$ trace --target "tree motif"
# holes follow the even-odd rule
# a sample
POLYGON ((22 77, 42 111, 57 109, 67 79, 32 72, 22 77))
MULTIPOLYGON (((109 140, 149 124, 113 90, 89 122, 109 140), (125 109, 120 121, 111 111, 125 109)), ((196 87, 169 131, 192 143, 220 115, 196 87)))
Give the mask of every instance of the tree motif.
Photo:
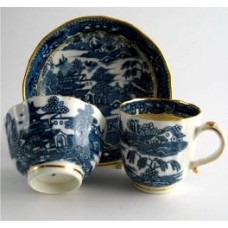
POLYGON ((72 118, 65 122, 65 128, 68 129, 72 129, 74 132, 75 133, 77 129, 78 125, 77 123, 78 121, 77 115, 75 118, 72 118))
POLYGON ((76 59, 71 63, 70 68, 68 74, 69 76, 73 75, 78 76, 82 74, 82 72, 85 68, 85 67, 80 59, 76 59))
POLYGON ((111 83, 112 81, 113 83, 114 77, 117 75, 109 73, 108 71, 109 70, 103 67, 99 67, 93 75, 92 78, 93 80, 99 82, 103 82, 107 84, 111 83))
POLYGON ((136 60, 129 60, 131 61, 127 61, 122 64, 121 69, 126 69, 125 73, 123 75, 126 79, 132 77, 132 76, 136 76, 139 71, 141 76, 144 72, 144 71, 149 69, 148 64, 145 62, 141 63, 140 61, 136 60))
POLYGON ((70 119, 65 123, 65 127, 68 129, 71 129, 75 131, 75 132, 78 131, 82 137, 85 134, 87 134, 87 132, 92 123, 94 119, 92 115, 94 112, 94 111, 91 105, 86 105, 84 109, 78 109, 78 115, 74 118, 70 119))
POLYGON ((129 160, 129 163, 134 163, 136 154, 136 151, 132 150, 130 150, 127 155, 127 159, 129 160))
POLYGON ((146 167, 147 165, 147 158, 145 157, 143 157, 139 159, 137 163, 138 168, 141 169, 146 167))
POLYGON ((181 165, 175 160, 173 160, 165 161, 159 158, 144 157, 140 155, 137 151, 129 150, 129 151, 126 158, 127 159, 129 164, 136 164, 140 173, 140 175, 137 174, 137 170, 133 167, 127 164, 126 165, 126 170, 129 176, 139 182, 144 183, 146 183, 152 185, 157 185, 163 186, 167 184, 168 183, 174 183, 180 180, 181 176, 182 176, 181 165), (162 172, 165 173, 170 167, 173 171, 177 171, 176 172, 175 174, 167 175, 158 175, 162 172))
POLYGON ((178 172, 181 168, 180 164, 175 160, 165 161, 161 159, 157 158, 151 159, 153 158, 147 157, 142 157, 137 151, 133 150, 129 150, 128 154, 127 155, 127 159, 129 162, 134 164, 136 160, 137 161, 137 165, 139 169, 140 170, 145 168, 146 167, 156 170, 159 169, 163 172, 164 172, 169 168, 169 164, 170 165, 173 171, 177 171, 178 172))
POLYGON ((85 132, 85 129, 88 129, 92 122, 93 122, 93 118, 92 113, 93 115, 94 111, 91 105, 86 105, 84 110, 79 108, 78 113, 76 124, 76 128, 79 129, 80 129, 81 133, 85 132))
POLYGON ((45 112, 44 115, 50 114, 54 114, 62 116, 61 115, 61 114, 65 114, 69 112, 69 109, 65 106, 64 105, 64 101, 59 101, 59 98, 55 96, 53 96, 48 99, 48 104, 42 107, 41 106, 41 110, 45 112))
POLYGON ((41 86, 40 88, 41 92, 39 93, 46 95, 56 93, 57 89, 59 85, 58 77, 55 76, 57 75, 53 73, 52 68, 48 68, 48 66, 44 71, 44 75, 41 82, 41 86))
POLYGON ((70 129, 74 129, 76 125, 76 118, 71 118, 73 119, 69 119, 66 123, 65 121, 65 128, 70 129))

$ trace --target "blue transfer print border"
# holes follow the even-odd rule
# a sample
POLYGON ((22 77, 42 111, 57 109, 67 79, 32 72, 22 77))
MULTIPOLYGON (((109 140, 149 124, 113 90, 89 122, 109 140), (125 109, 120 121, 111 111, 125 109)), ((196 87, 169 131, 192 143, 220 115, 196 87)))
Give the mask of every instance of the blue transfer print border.
POLYGON ((145 53, 150 61, 154 69, 157 76, 158 90, 157 97, 166 98, 171 98, 171 76, 169 71, 165 60, 162 54, 156 45, 148 38, 141 33, 138 29, 131 25, 123 21, 118 20, 106 17, 95 16, 93 17, 86 17, 75 19, 66 23, 55 30, 49 34, 42 40, 34 54, 31 58, 30 62, 27 68, 27 70, 24 87, 25 91, 25 97, 28 98, 32 97, 36 95, 36 85, 41 71, 47 59, 55 49, 65 41, 76 34, 81 33, 86 33, 90 32, 103 31, 107 32, 111 34, 123 36, 130 40, 132 43, 136 43, 143 53, 145 53))
POLYGON ((170 114, 182 118, 186 118, 196 116, 200 113, 200 109, 196 106, 192 104, 186 104, 179 102, 176 103, 175 100, 158 100, 148 99, 148 101, 145 97, 145 99, 133 101, 128 103, 123 104, 120 108, 120 110, 126 113, 131 115, 142 114, 165 114, 163 113, 170 114))

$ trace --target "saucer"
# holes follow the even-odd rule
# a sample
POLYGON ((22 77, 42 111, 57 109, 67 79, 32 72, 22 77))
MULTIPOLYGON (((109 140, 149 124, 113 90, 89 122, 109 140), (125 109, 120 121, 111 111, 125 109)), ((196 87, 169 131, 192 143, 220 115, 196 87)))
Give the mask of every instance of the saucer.
POLYGON ((101 16, 77 18, 64 24, 53 31, 43 38, 36 48, 31 57, 27 67, 23 83, 23 98, 26 99, 35 96, 44 96, 54 94, 77 97, 84 101, 95 105, 101 110, 102 114, 106 117, 108 126, 107 136, 100 162, 102 166, 118 163, 121 158, 119 143, 119 126, 118 107, 121 102, 137 97, 148 97, 171 98, 171 78, 167 64, 160 50, 157 45, 135 27, 123 21, 101 16))

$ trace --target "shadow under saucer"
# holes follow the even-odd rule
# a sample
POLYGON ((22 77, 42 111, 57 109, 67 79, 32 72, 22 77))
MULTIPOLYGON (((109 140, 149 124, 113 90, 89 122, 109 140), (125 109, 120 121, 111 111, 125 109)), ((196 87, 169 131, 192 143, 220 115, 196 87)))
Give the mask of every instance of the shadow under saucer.
POLYGON ((131 193, 136 194, 134 193, 138 191, 134 189, 134 188, 130 180, 127 176, 124 171, 124 169, 115 169, 109 168, 97 167, 94 171, 90 177, 85 179, 83 184, 82 187, 84 190, 89 188, 93 188, 93 190, 97 190, 101 189, 107 191, 114 191, 117 193, 124 193, 124 192, 128 194, 131 193))

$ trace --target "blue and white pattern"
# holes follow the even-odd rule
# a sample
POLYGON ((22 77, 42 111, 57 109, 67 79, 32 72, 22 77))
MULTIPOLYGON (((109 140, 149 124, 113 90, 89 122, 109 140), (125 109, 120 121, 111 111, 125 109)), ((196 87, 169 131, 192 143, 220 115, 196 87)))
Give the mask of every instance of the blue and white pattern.
POLYGON ((182 139, 186 136, 181 131, 182 127, 179 125, 170 126, 160 129, 154 126, 153 122, 145 123, 141 123, 136 119, 129 119, 127 122, 127 126, 124 130, 122 123, 120 124, 121 138, 121 147, 123 154, 124 166, 127 174, 134 182, 151 187, 162 187, 171 185, 181 180, 183 172, 179 163, 176 159, 177 154, 184 150, 187 146, 187 142, 182 139))
POLYGON ((16 118, 10 113, 7 114, 5 124, 10 152, 11 158, 15 160, 18 171, 24 175, 25 175, 31 166, 32 166, 46 162, 57 161, 63 161, 61 160, 72 162, 82 167, 86 177, 92 172, 101 155, 102 136, 103 130, 99 124, 97 119, 93 116, 94 111, 92 105, 85 105, 84 109, 77 109, 77 116, 70 116, 69 113, 71 108, 66 106, 63 101, 56 96, 51 96, 44 106, 37 106, 33 101, 26 103, 20 114, 16 118))
POLYGON ((80 98, 85 101, 96 105, 107 119, 108 129, 107 134, 107 138, 100 163, 116 161, 120 159, 118 127, 118 107, 121 102, 136 97, 156 97, 171 98, 170 75, 163 57, 159 50, 153 42, 148 39, 132 26, 123 22, 103 17, 89 17, 87 18, 77 19, 66 24, 47 36, 39 46, 29 65, 25 81, 25 94, 27 98, 36 95, 44 95, 57 94, 73 96, 80 98))
POLYGON ((185 105, 187 104, 179 102, 176 103, 175 100, 159 99, 158 100, 149 98, 147 99, 142 98, 142 99, 139 98, 133 102, 125 103, 121 108, 122 111, 127 113, 131 115, 144 114, 171 114, 175 117, 184 118, 192 117, 197 115, 200 113, 200 109, 196 106, 192 104, 185 105))
POLYGON ((152 122, 148 123, 140 124, 138 120, 130 119, 127 123, 128 130, 121 130, 121 138, 122 142, 131 145, 136 148, 139 153, 142 154, 162 157, 173 156, 180 152, 186 148, 187 144, 183 139, 185 136, 181 131, 181 125, 168 126, 162 129, 156 128, 152 122))

